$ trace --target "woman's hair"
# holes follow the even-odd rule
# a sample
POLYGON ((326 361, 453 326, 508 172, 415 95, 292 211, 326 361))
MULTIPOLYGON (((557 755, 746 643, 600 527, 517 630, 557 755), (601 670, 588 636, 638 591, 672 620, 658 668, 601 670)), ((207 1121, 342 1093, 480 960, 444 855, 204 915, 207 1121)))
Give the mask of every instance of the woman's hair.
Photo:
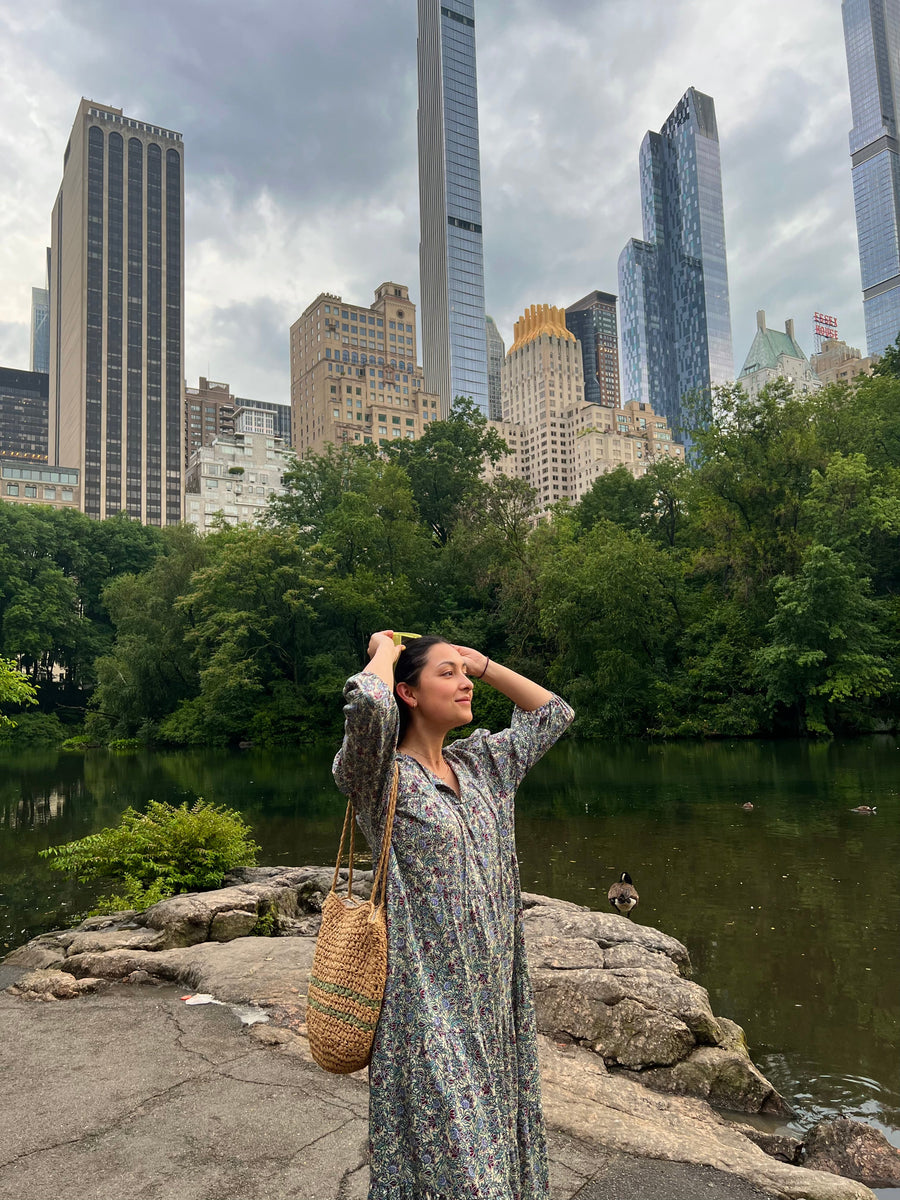
POLYGON ((405 683, 411 686, 417 686, 430 650, 436 645, 449 644, 446 639, 435 636, 428 635, 405 642, 405 648, 399 655, 394 667, 394 694, 399 714, 398 745, 403 739, 409 726, 411 710, 407 703, 397 694, 397 683, 405 683))

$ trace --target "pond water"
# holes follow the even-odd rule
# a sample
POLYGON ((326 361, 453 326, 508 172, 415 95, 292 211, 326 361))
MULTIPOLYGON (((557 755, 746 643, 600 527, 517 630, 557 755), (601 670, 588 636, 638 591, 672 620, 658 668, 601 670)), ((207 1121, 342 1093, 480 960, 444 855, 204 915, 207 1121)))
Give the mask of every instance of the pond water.
MULTIPOLYGON (((744 742, 651 745, 562 743, 533 771, 519 792, 517 826, 523 888, 607 909, 606 889, 626 869, 641 894, 634 920, 662 929, 688 945, 696 979, 709 990, 714 1011, 743 1025, 754 1059, 807 1120, 840 1112, 878 1125, 900 1146, 900 743, 891 736, 825 744, 744 742), (859 816, 849 810, 862 804, 878 807, 875 816, 859 816)), ((262 865, 333 862, 343 806, 330 777, 331 748, 304 752, 57 753, 31 753, 0 759, 0 954, 44 930, 66 925, 95 895, 49 870, 37 851, 113 824, 128 804, 140 807, 152 798, 178 803, 200 796, 241 810, 262 846, 262 865)))

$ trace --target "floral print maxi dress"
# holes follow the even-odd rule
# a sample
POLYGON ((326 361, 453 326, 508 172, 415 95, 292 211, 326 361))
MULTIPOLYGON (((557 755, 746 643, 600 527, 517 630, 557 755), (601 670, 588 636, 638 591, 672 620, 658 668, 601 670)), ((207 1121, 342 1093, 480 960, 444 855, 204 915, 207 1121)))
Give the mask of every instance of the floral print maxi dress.
POLYGON ((359 823, 377 856, 395 760, 399 765, 399 785, 387 887, 389 963, 386 989, 370 1066, 371 1200, 547 1200, 549 1188, 532 993, 527 969, 514 824, 514 794, 525 773, 555 742, 574 718, 571 708, 557 696, 532 713, 516 708, 510 728, 494 735, 482 729, 448 746, 444 754, 459 780, 460 796, 413 758, 397 753, 398 713, 391 690, 373 673, 360 673, 345 684, 345 737, 332 769, 339 789, 356 803, 359 823))

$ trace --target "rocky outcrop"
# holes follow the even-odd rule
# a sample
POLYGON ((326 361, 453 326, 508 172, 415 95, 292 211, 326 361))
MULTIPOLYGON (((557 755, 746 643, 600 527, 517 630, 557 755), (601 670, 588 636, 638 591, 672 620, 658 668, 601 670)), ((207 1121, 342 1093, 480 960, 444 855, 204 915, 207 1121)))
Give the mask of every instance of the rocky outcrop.
POLYGON ((539 1030, 557 1041, 573 1041, 602 1057, 608 1069, 640 1073, 640 1083, 657 1090, 702 1098, 720 1107, 742 1112, 788 1114, 789 1106, 751 1062, 740 1026, 713 1015, 706 990, 688 978, 691 972, 689 954, 681 943, 655 929, 637 925, 617 914, 599 913, 530 896, 524 919, 539 1030))
POLYGON ((809 1130, 804 1140, 805 1164, 819 1171, 833 1172, 862 1182, 873 1188, 900 1188, 900 1150, 893 1147, 881 1133, 859 1122, 844 1118, 819 1122, 809 1130))
MULTIPOLYGON (((544 1103, 548 1120, 559 1129, 598 1147, 673 1161, 703 1164, 743 1176, 775 1195, 820 1200, 872 1200, 868 1188, 833 1174, 797 1167, 800 1143, 723 1120, 709 1105, 750 1113, 789 1111, 786 1103, 752 1063, 740 1027, 713 1013, 706 990, 693 980, 687 948, 668 935, 615 914, 597 913, 576 905, 526 893, 523 897, 526 938, 540 1032, 544 1103)), ((111 982, 172 982, 230 1004, 263 1006, 272 1020, 253 1033, 280 1051, 309 1057, 305 1036, 305 996, 322 903, 331 885, 332 869, 308 868, 249 868, 233 874, 219 891, 173 897, 146 911, 89 919, 75 929, 44 935, 9 955, 5 961, 30 970, 16 985, 16 995, 43 1001, 66 998, 111 982)), ((367 896, 371 887, 371 874, 354 872, 354 894, 367 896)))

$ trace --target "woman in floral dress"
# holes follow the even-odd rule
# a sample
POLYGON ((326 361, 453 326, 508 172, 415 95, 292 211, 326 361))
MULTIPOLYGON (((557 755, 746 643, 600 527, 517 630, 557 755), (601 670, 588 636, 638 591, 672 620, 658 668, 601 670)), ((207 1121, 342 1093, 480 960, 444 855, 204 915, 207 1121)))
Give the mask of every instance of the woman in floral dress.
POLYGON ((532 994, 527 971, 514 823, 514 793, 527 771, 555 742, 574 718, 570 706, 547 690, 472 649, 425 637, 396 648, 390 630, 371 636, 368 667, 345 684, 345 735, 333 771, 340 790, 354 801, 363 831, 377 855, 395 763, 399 764, 399 786, 387 885, 388 978, 370 1066, 371 1200, 548 1200, 549 1189, 532 994), (496 735, 480 730, 443 748, 447 732, 472 720, 473 677, 492 685, 516 704, 511 726, 496 735))

